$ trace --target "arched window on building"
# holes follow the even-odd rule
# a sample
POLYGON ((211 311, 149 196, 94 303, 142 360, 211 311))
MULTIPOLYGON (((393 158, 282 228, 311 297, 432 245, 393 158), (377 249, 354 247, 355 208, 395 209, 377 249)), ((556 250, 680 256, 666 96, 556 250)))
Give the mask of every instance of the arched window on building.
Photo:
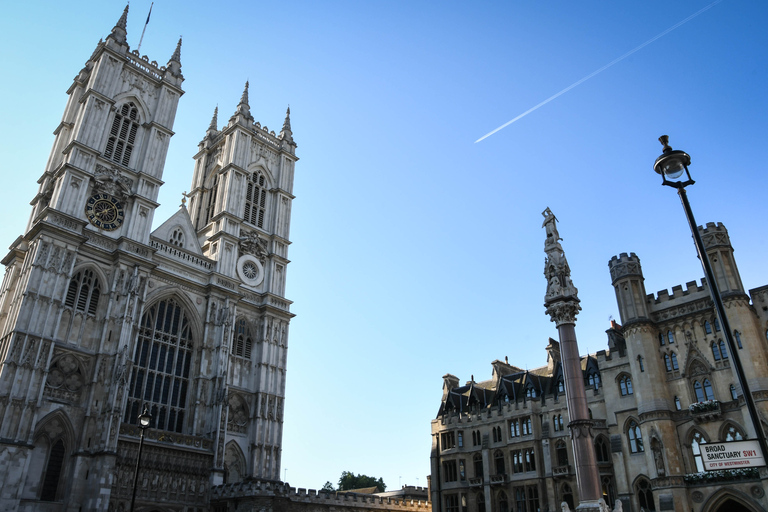
POLYGON ((564 382, 562 378, 559 378, 557 384, 558 392, 559 394, 564 393, 565 393, 565 389, 564 382))
POLYGON ((640 371, 640 372, 644 372, 645 368, 644 367, 644 361, 643 356, 639 355, 638 356, 637 358, 640 371))
POLYGON ((720 353, 723 360, 728 359, 728 353, 727 351, 725 342, 721 339, 718 343, 720 353))
POLYGON ((672 369, 675 371, 679 370, 679 366, 677 357, 675 353, 671 352, 670 356, 672 365, 672 369))
POLYGON ((615 488, 612 477, 608 475, 603 475, 601 479, 602 496, 606 503, 615 503, 616 499, 616 493, 615 488))
POLYGON ((537 395, 536 391, 533 385, 529 385, 526 390, 526 398, 535 398, 537 395))
POLYGON ((476 494, 476 500, 478 512, 486 512, 485 502, 485 498, 483 493, 481 492, 476 494))
POLYGON ((663 355, 666 369, 667 372, 671 372, 672 370, 671 359, 668 353, 663 355))
POLYGON ((208 197, 206 211, 205 224, 208 224, 215 213, 217 196, 218 190, 218 175, 214 175, 212 179, 210 188, 208 190, 208 197))
POLYGON ((736 342, 738 349, 742 349, 743 348, 741 339, 739 331, 734 331, 734 338, 736 342))
POLYGON ((505 492, 504 491, 500 491, 498 496, 499 512, 509 512, 509 505, 507 496, 505 492))
POLYGON ((635 489, 638 501, 641 508, 647 511, 655 511, 656 509, 650 482, 646 479, 642 478, 635 484, 635 489))
POLYGON ((704 379, 703 383, 698 381, 699 380, 694 381, 694 391, 696 398, 697 402, 702 402, 714 399, 714 396, 711 384, 708 379, 704 379))
POLYGON ((732 399, 735 400, 738 398, 736 388, 732 383, 729 388, 731 396, 732 399))
POLYGON ((96 314, 100 292, 100 284, 92 269, 83 269, 75 274, 70 282, 65 300, 64 306, 70 308, 93 315, 96 314))
POLYGON ((682 410, 681 402, 679 397, 675 395, 674 399, 675 407, 678 411, 682 410))
POLYGON ((744 439, 742 432, 738 428, 733 425, 729 425, 725 432, 724 439, 726 441, 739 441, 744 439))
POLYGON ((644 451, 643 441, 641 431, 639 425, 633 420, 628 424, 627 434, 631 453, 638 453, 644 451))
POLYGON ((666 345, 665 344, 665 337, 663 333, 659 333, 659 342, 660 346, 666 345))
POLYGON ((250 359, 252 350, 252 339, 249 327, 247 322, 244 318, 240 318, 237 322, 235 332, 233 333, 232 352, 233 355, 247 359, 250 359))
POLYGON ((669 344, 673 344, 675 343, 675 339, 674 334, 671 330, 667 332, 667 337, 669 344))
POLYGON ((712 332, 711 323, 710 325, 709 321, 705 321, 704 324, 705 333, 707 334, 711 334, 712 332))
POLYGON ((130 158, 133 151, 139 126, 138 108, 132 101, 124 104, 115 114, 110 132, 104 153, 105 157, 124 166, 128 166, 130 162, 130 158))
POLYGON ((506 473, 504 457, 503 453, 498 449, 494 454, 494 460, 496 472, 497 475, 502 475, 506 473))
POLYGON ((244 221, 260 228, 264 227, 266 211, 267 186, 264 174, 260 171, 256 171, 248 177, 246 193, 246 202, 243 216, 244 221))
POLYGON ((593 372, 589 374, 588 379, 588 385, 594 388, 592 389, 598 390, 600 383, 600 376, 597 372, 593 372))
POLYGON ((561 490, 561 500, 567 503, 570 510, 574 510, 575 508, 573 493, 572 489, 568 483, 563 483, 561 490))
POLYGON ((136 424, 142 407, 148 406, 153 419, 152 428, 182 433, 184 429, 185 413, 188 385, 193 349, 193 342, 190 322, 183 307, 170 297, 147 308, 141 320, 136 344, 128 398, 123 421, 127 423, 136 424))
POLYGON ((713 355, 713 357, 715 361, 719 361, 721 358, 721 354, 720 352, 718 343, 714 340, 711 344, 711 348, 713 355))
POLYGON ((474 468, 475 478, 483 478, 483 465, 482 456, 479 454, 475 454, 473 458, 473 462, 474 468))
POLYGON ((625 396, 632 395, 633 393, 632 383, 631 379, 628 375, 624 375, 619 379, 620 392, 621 396, 625 396))
POLYGON ((714 319, 714 321, 715 331, 719 332, 721 329, 720 325, 719 320, 716 316, 714 319))
POLYGON ((611 458, 610 453, 609 444, 607 440, 604 436, 598 436, 595 441, 596 459, 598 463, 611 463, 611 458))
POLYGON ((564 441, 560 440, 555 444, 555 448, 557 463, 558 466, 567 466, 569 462, 568 461, 568 456, 566 444, 564 441))
POLYGON ((691 449, 696 473, 697 472, 705 472, 701 451, 700 444, 707 443, 702 433, 698 431, 695 431, 691 438, 691 449))

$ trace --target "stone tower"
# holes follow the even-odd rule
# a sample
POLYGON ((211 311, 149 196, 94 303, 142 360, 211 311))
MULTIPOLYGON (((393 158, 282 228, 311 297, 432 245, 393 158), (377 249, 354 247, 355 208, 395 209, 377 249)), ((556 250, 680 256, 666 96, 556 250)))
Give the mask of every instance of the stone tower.
POLYGON ((178 211, 152 231, 153 218, 183 81, 180 40, 165 67, 131 50, 126 40, 127 7, 113 29, 98 45, 68 90, 69 97, 25 232, 2 261, 7 267, 0 294, 0 510, 121 510, 129 504, 139 440, 138 415, 145 407, 153 417, 145 439, 136 506, 164 510, 161 504, 172 502, 180 512, 207 511, 212 486, 251 477, 279 481, 288 329, 291 303, 284 296, 295 149, 288 116, 279 135, 252 121, 246 92, 229 124, 219 132, 215 116, 196 155, 189 213, 183 201, 178 211), (209 201, 210 215, 203 221, 199 214, 201 200, 209 201))

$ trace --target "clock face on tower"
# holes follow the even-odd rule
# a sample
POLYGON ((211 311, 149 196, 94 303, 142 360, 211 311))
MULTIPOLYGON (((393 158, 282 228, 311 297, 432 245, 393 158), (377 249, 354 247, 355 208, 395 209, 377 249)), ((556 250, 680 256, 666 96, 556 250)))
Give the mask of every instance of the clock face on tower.
POLYGON ((96 193, 87 200, 85 207, 86 216, 91 224, 101 229, 111 231, 120 227, 124 220, 124 211, 122 205, 115 197, 105 193, 96 193))

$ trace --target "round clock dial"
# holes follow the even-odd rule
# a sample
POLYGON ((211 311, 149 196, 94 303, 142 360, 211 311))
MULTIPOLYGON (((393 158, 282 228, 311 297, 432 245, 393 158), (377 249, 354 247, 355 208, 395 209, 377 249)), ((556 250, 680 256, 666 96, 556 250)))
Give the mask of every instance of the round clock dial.
POLYGON ((108 194, 102 193, 97 193, 89 198, 86 203, 85 212, 88 219, 95 227, 109 231, 115 230, 120 227, 124 220, 124 211, 122 206, 116 198, 108 194))

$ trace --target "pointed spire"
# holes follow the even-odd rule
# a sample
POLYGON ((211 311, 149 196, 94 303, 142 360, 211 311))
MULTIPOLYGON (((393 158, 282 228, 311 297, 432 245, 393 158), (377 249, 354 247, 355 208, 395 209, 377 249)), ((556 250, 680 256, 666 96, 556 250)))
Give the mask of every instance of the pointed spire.
POLYGON ((209 126, 208 131, 209 132, 214 132, 218 131, 218 106, 216 106, 209 126))
POLYGON ((290 106, 287 107, 286 115, 282 129, 278 137, 288 142, 293 142, 291 127, 290 120, 290 106))
POLYGON ((171 61, 179 62, 180 65, 180 54, 182 42, 182 38, 180 37, 174 52, 170 60, 171 61))
POLYGON ((129 5, 126 5, 125 9, 108 37, 113 39, 119 44, 126 44, 127 26, 127 18, 129 7, 129 5))
POLYGON ((247 80, 240 101, 237 106, 237 108, 233 116, 233 119, 241 115, 244 120, 252 122, 253 120, 250 112, 248 91, 249 87, 249 83, 247 80))
POLYGON ((166 69, 175 77, 181 77, 181 67, 180 56, 182 41, 181 36, 178 41, 177 45, 172 55, 167 64, 166 69))

